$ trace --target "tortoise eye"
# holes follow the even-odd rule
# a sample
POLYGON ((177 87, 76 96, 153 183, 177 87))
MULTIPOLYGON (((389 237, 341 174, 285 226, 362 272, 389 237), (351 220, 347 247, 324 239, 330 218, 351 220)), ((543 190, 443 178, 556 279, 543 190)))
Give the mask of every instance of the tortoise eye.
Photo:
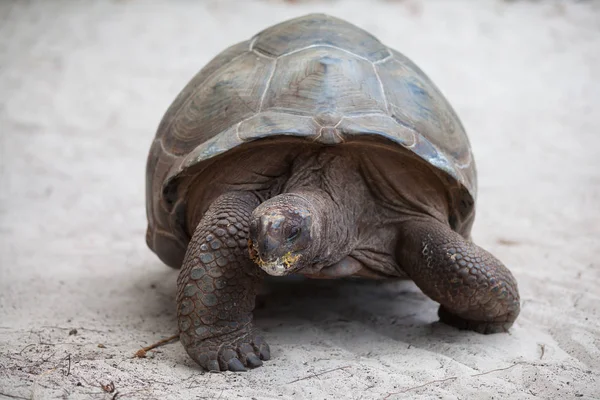
POLYGON ((300 234, 301 230, 299 227, 295 226, 293 226, 290 230, 287 239, 288 241, 292 241, 293 240, 300 234))

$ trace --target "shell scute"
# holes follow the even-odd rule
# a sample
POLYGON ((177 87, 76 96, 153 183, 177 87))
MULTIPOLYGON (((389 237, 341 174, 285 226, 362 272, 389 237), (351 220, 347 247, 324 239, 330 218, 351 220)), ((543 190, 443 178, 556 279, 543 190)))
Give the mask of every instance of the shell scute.
POLYGON ((322 114, 326 112, 346 115, 362 113, 382 112, 385 108, 385 99, 378 80, 371 63, 336 49, 324 48, 315 48, 303 50, 278 60, 276 72, 272 78, 263 103, 262 110, 275 110, 295 113, 300 112, 306 115, 322 114))
POLYGON ((274 62, 247 52, 223 66, 194 91, 193 95, 182 105, 172 123, 167 129, 169 130, 163 137, 164 146, 169 149, 173 149, 173 153, 179 155, 187 154, 192 149, 212 138, 231 127, 232 123, 253 116, 259 110, 261 98, 267 84, 264 78, 264 72, 274 67, 274 62))
MULTIPOLYGON (((241 55, 247 53, 249 46, 249 41, 245 41, 231 46, 220 53, 203 67, 186 85, 177 96, 169 107, 162 119, 157 131, 157 138, 164 138, 170 130, 168 128, 174 121, 181 109, 183 104, 190 100, 196 93, 199 87, 203 85, 207 79, 217 72, 225 65, 241 55)), ((163 145, 164 150, 173 154, 177 154, 179 150, 166 147, 163 145)))
POLYGON ((347 50, 360 57, 375 62, 390 56, 390 51, 377 39, 369 33, 343 20, 323 14, 311 14, 275 25, 257 34, 253 42, 253 49, 263 54, 274 57, 279 57, 309 47, 322 46, 347 50))

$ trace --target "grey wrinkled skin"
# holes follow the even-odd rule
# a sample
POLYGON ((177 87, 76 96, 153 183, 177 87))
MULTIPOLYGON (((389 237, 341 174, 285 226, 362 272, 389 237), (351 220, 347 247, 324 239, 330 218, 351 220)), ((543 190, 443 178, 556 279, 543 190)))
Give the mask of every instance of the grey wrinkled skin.
POLYGON ((178 280, 178 319, 183 343, 189 355, 205 369, 239 371, 257 367, 270 358, 270 348, 252 327, 252 313, 258 285, 266 274, 278 276, 295 273, 322 280, 350 276, 374 279, 397 278, 411 279, 431 298, 440 303, 439 319, 456 327, 486 333, 507 331, 519 313, 519 296, 516 281, 508 269, 491 254, 471 242, 470 233, 475 213, 477 177, 469 142, 461 122, 441 92, 414 63, 358 27, 330 16, 316 14, 290 20, 261 31, 250 40, 229 47, 200 70, 173 102, 161 122, 147 160, 147 245, 169 266, 182 269, 178 280))

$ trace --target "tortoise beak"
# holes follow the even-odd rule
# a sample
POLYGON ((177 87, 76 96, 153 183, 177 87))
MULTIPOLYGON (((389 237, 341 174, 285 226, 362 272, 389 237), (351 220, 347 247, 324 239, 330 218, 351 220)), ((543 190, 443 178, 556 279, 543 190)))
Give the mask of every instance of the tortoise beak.
POLYGON ((288 275, 290 271, 284 264, 275 262, 276 263, 269 263, 261 262, 257 265, 268 274, 272 276, 283 276, 288 275))
POLYGON ((284 276, 290 274, 295 270, 295 266, 300 257, 299 255, 294 255, 290 252, 287 253, 280 257, 273 260, 265 260, 265 259, 258 250, 260 246, 251 239, 248 241, 250 258, 263 270, 271 276, 284 276))

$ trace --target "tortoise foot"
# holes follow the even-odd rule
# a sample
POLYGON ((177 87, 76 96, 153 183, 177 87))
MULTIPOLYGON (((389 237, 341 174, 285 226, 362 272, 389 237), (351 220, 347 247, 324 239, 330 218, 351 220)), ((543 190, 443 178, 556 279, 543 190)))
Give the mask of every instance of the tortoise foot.
POLYGON ((242 332, 239 331, 215 338, 208 339, 198 343, 184 344, 187 352, 200 366, 209 371, 224 371, 243 372, 263 365, 263 361, 270 360, 270 349, 268 345, 260 336, 256 336, 246 331, 242 332))
POLYGON ((509 328, 513 325, 514 317, 507 316, 504 318, 500 318, 495 321, 479 321, 466 319, 456 315, 448 311, 441 306, 437 312, 441 322, 459 329, 462 330, 469 330, 484 334, 490 334, 508 332, 509 328))

